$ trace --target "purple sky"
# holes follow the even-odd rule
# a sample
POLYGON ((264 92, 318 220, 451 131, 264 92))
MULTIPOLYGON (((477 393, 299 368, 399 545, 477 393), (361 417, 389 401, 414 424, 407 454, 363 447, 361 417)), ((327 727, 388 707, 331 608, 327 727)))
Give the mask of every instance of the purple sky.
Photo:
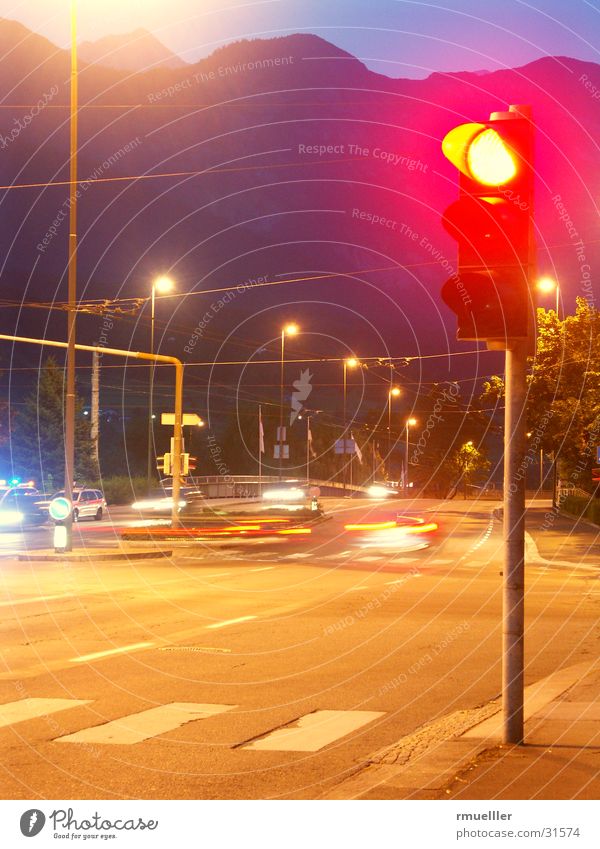
MULTIPOLYGON (((520 65, 545 55, 564 55, 599 62, 600 12, 597 0, 462 0, 326 0, 259 0, 253 3, 242 0, 105 0, 101 3, 78 0, 80 40, 92 40, 107 34, 127 32, 142 26, 151 31, 166 45, 190 62, 208 54, 221 44, 244 37, 266 37, 300 31, 313 32, 358 56, 373 70, 395 77, 423 77, 436 70, 478 70, 520 65)), ((64 47, 69 41, 69 0, 0 0, 0 17, 16 19, 64 47)))

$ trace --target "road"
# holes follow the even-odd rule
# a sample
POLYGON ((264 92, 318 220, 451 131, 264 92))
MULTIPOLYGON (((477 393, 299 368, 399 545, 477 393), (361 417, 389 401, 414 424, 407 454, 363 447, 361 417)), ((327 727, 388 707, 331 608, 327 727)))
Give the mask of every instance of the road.
MULTIPOLYGON (((176 547, 172 560, 74 564, 19 562, 8 556, 1 560, 2 668, 0 675, 0 792, 3 798, 316 798, 340 782, 371 754, 430 721, 492 700, 500 691, 501 535, 492 502, 416 502, 410 513, 437 520, 440 528, 430 548, 391 555, 356 547, 343 526, 350 521, 382 521, 395 513, 396 504, 338 501, 328 505, 333 518, 317 527, 310 537, 252 545, 176 547)), ((526 684, 597 652, 599 611, 597 530, 561 519, 545 528, 543 507, 530 511, 528 547, 526 684)), ((86 540, 115 532, 91 522, 78 528, 86 540)))

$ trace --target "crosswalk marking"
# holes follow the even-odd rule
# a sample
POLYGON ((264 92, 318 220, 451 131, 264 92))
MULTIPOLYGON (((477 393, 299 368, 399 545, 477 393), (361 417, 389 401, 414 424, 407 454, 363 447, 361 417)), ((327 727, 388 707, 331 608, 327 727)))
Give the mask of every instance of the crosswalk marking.
POLYGON ((0 607, 10 607, 18 605, 29 604, 67 598, 73 598, 73 594, 58 594, 56 595, 51 595, 17 599, 0 602, 0 607))
POLYGON ((353 552, 349 551, 342 552, 338 552, 333 554, 323 556, 323 559, 329 560, 340 559, 351 556, 353 552))
POLYGON ((258 618, 254 615, 247 615, 249 616, 244 616, 211 624, 205 627, 208 629, 219 629, 233 624, 237 624, 258 618))
POLYGON ((52 698, 28 698, 21 700, 0 705, 0 728, 27 720, 41 717, 70 708, 89 704, 90 700, 83 700, 52 698))
POLYGON ((427 562, 431 565, 448 565, 456 562, 455 560, 451 559, 435 559, 427 562))
POLYGON ((85 662, 137 650, 154 646, 155 644, 151 642, 143 642, 112 649, 88 654, 69 659, 73 663, 85 662))
POLYGON ((236 705, 181 703, 171 703, 138 713, 129 715, 107 723, 89 728, 58 738, 53 742, 74 742, 104 744, 134 744, 173 730, 189 722, 207 718, 233 709, 236 705))
POLYGON ((293 724, 274 731, 244 746, 243 749, 277 751, 303 751, 314 752, 384 715, 382 712, 367 711, 318 710, 300 718, 293 724))

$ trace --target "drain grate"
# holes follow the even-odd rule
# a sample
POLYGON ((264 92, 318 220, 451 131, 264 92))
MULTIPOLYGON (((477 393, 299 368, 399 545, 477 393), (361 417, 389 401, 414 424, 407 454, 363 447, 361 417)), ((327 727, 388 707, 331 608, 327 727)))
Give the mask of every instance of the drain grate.
POLYGON ((214 647, 192 646, 169 646, 165 647, 161 647, 159 650, 163 652, 189 652, 212 653, 216 654, 225 653, 230 653, 232 649, 214 647))

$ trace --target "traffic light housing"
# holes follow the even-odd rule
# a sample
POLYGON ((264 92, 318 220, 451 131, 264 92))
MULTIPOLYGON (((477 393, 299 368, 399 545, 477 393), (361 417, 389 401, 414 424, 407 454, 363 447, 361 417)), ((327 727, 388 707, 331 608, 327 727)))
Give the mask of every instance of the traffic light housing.
POLYGON ((447 134, 442 143, 443 154, 459 169, 459 199, 447 208, 441 220, 445 229, 458 243, 458 271, 442 286, 442 298, 458 317, 457 339, 492 341, 497 348, 510 339, 527 338, 529 334, 529 282, 533 257, 533 167, 533 131, 527 107, 511 107, 509 112, 493 113, 486 124, 472 123, 457 126, 447 134))
POLYGON ((165 476, 170 476, 172 473, 172 455, 168 452, 161 456, 157 458, 157 469, 163 472, 165 476))
POLYGON ((196 469, 197 458, 192 456, 188 453, 181 453, 181 475, 188 475, 191 471, 195 471, 196 469))

